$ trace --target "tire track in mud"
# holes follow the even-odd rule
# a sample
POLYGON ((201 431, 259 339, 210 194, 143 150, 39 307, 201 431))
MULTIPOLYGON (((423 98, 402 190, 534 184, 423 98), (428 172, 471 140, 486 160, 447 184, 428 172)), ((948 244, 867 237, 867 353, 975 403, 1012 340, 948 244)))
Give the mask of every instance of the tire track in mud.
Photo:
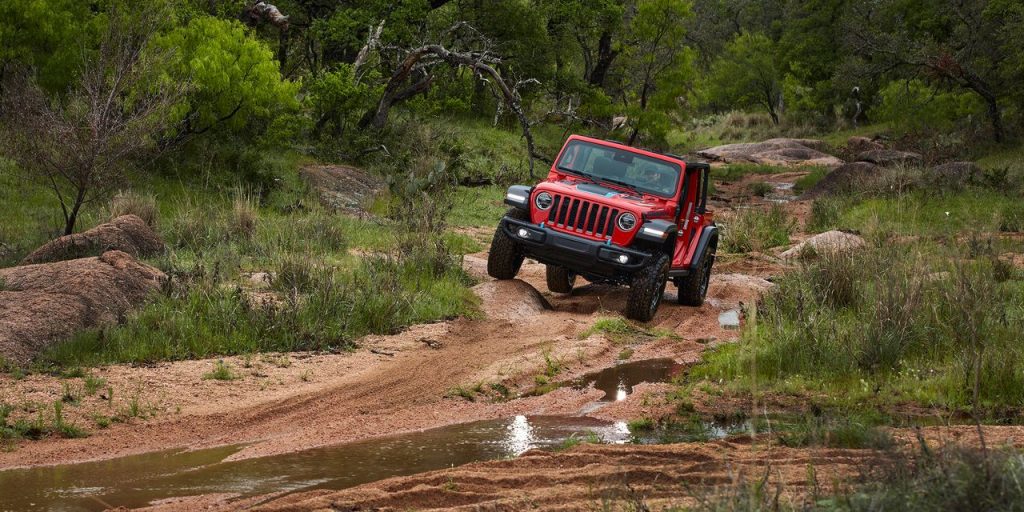
MULTIPOLYGON (((544 288, 544 265, 526 262, 518 280, 501 282, 486 280, 475 288, 485 317, 416 326, 396 335, 367 337, 355 353, 328 356, 346 361, 347 374, 327 376, 323 385, 290 393, 285 390, 263 396, 255 390, 248 396, 218 396, 226 388, 215 388, 195 403, 183 405, 179 414, 159 415, 150 420, 117 425, 82 439, 50 439, 22 444, 16 451, 0 454, 0 468, 80 462, 175 448, 204 448, 230 444, 249 443, 235 458, 269 455, 456 423, 523 414, 576 414, 595 398, 596 391, 562 388, 548 394, 498 403, 470 402, 445 396, 452 388, 480 382, 498 382, 518 391, 528 391, 544 366, 544 352, 564 362, 567 368, 558 376, 558 381, 569 381, 591 371, 613 365, 621 348, 599 334, 582 340, 579 335, 602 316, 617 316, 624 305, 627 289, 597 285, 583 285, 571 295, 541 295, 535 290, 544 288), (422 340, 429 339, 440 348, 431 348, 422 340)), ((726 274, 713 276, 708 303, 698 309, 675 305, 674 290, 668 291, 657 317, 647 325, 673 331, 681 340, 658 340, 635 347, 634 360, 655 357, 671 357, 682 363, 696 362, 705 346, 696 340, 724 339, 737 333, 720 329, 716 317, 721 310, 752 302, 768 283, 758 278, 726 274)), ((123 368, 141 382, 159 381, 167 365, 155 368, 123 368)), ((486 253, 465 257, 465 268, 476 274, 485 263, 486 253)), ((170 395, 193 393, 178 382, 161 391, 170 395)), ((170 363, 200 367, 203 362, 170 363)), ((621 415, 629 414, 629 407, 616 407, 621 415)))

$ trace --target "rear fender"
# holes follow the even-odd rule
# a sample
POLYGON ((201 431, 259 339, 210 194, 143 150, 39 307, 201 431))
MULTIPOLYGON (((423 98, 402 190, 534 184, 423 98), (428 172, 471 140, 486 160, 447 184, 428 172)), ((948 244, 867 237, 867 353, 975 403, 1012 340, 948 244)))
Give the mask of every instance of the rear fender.
POLYGON ((689 257, 689 262, 688 267, 691 272, 695 271, 704 254, 710 251, 716 251, 719 237, 718 228, 714 225, 707 225, 702 227, 696 243, 689 257))

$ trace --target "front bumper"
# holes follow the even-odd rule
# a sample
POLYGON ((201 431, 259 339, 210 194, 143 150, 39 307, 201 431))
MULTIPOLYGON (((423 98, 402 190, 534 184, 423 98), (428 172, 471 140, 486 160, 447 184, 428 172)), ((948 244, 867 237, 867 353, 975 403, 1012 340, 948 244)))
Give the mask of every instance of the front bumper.
POLYGON ((546 227, 515 219, 506 216, 501 219, 499 226, 510 239, 516 242, 523 254, 542 263, 561 266, 590 279, 591 278, 616 280, 628 277, 645 266, 652 256, 650 253, 621 247, 597 241, 590 240, 557 231, 546 227), (624 256, 626 261, 620 261, 624 256))

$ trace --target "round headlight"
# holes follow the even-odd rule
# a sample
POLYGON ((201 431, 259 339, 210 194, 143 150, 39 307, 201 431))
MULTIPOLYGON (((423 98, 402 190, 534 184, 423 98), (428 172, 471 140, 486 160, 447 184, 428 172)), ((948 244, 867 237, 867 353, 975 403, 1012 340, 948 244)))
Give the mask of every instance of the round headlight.
POLYGON ((534 203, 536 207, 540 210, 546 210, 550 208, 552 204, 553 199, 551 195, 547 192, 541 192, 535 196, 534 203))
POLYGON ((620 230, 627 232, 632 231, 636 226, 637 222, 636 217, 632 214, 627 212, 619 216, 617 220, 617 225, 620 230))

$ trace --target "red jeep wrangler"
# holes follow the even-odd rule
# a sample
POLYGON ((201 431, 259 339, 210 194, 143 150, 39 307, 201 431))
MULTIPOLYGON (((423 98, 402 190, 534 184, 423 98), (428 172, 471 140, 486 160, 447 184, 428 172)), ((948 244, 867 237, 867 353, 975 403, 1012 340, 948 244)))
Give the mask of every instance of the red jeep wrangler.
POLYGON ((517 185, 509 188, 504 201, 512 207, 500 221, 493 238, 488 261, 488 274, 497 279, 513 279, 527 256, 546 264, 547 287, 553 292, 570 293, 578 275, 592 282, 630 285, 630 292, 624 314, 629 318, 647 322, 654 317, 669 279, 678 286, 678 303, 698 307, 704 301, 718 242, 718 231, 706 206, 710 165, 703 163, 689 163, 674 155, 651 152, 608 141, 573 135, 567 141, 546 179, 533 187, 517 185))

